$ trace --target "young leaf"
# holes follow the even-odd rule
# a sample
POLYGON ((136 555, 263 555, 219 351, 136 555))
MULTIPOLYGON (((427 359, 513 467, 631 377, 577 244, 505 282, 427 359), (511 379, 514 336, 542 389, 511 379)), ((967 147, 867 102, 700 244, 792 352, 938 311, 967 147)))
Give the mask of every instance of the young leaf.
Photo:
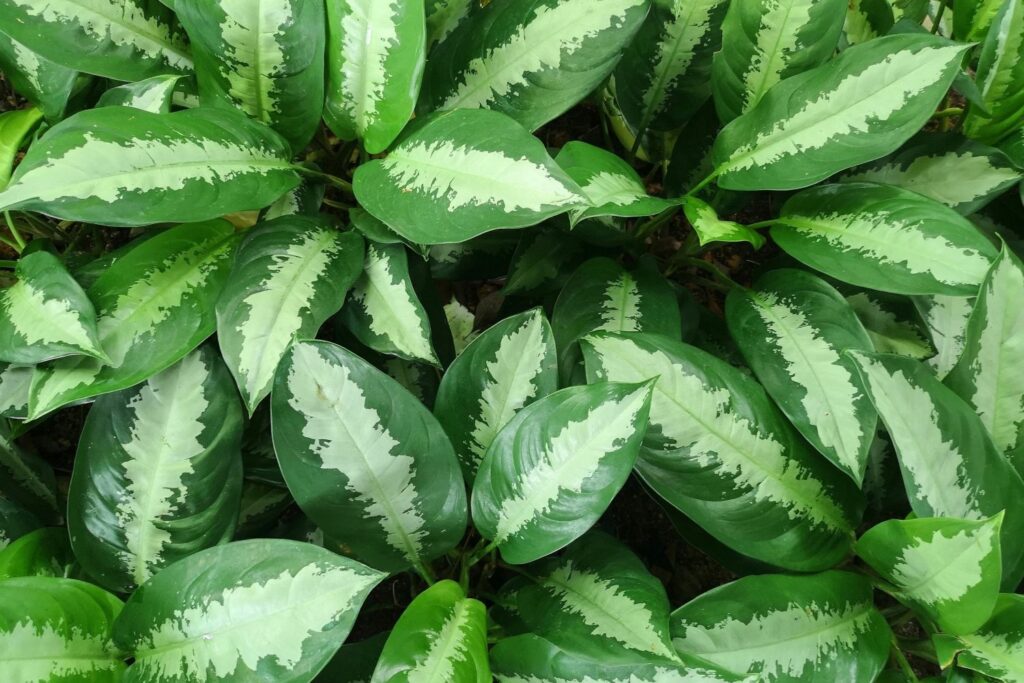
POLYGON ((949 88, 967 47, 930 35, 906 34, 888 36, 852 47, 824 65, 782 81, 761 99, 759 104, 724 128, 714 144, 713 161, 720 186, 732 190, 793 189, 806 187, 844 169, 891 152, 921 128, 949 88))
POLYGON ((118 226, 135 226, 168 221, 189 222, 206 220, 236 211, 262 208, 299 183, 286 142, 269 129, 233 110, 204 108, 167 114, 156 114, 129 107, 108 107, 80 112, 55 126, 30 150, 16 170, 8 187, 0 193, 0 208, 37 211, 64 219, 118 226))
POLYGON ((0 70, 16 92, 40 109, 47 120, 53 122, 62 118, 66 107, 75 85, 78 74, 75 70, 64 67, 43 57, 0 30, 0 70))
POLYGON ((885 521, 867 531, 856 544, 856 553, 869 565, 896 588, 895 595, 938 625, 944 633, 961 634, 974 632, 989 619, 998 597, 1001 577, 1001 559, 999 539, 1002 514, 986 520, 972 521, 936 518, 885 521))
POLYGON ((671 626, 674 646, 682 653, 698 656, 737 674, 756 672, 764 683, 789 683, 832 680, 850 683, 872 683, 888 659, 892 635, 884 618, 873 605, 871 584, 865 577, 847 572, 830 571, 811 576, 760 575, 742 578, 701 595, 673 612, 671 626))
MULTIPOLYGON (((493 111, 460 110, 430 117, 407 136, 384 158, 359 166, 353 180, 355 196, 366 210, 408 240, 420 244, 458 243, 493 229, 525 227, 589 203, 574 182, 549 157, 542 143, 507 116, 493 111)), ((498 7, 512 6, 502 2, 498 7)))
POLYGON ((361 139, 366 150, 372 154, 380 153, 389 147, 409 120, 414 110, 424 69, 426 46, 426 28, 423 0, 328 0, 328 44, 327 98, 324 117, 331 130, 343 140, 361 139))
POLYGON ((913 302, 929 331, 932 343, 936 350, 935 355, 928 359, 927 363, 934 371, 939 379, 944 379, 957 363, 966 347, 966 333, 969 319, 974 307, 975 299, 968 297, 959 297, 938 295, 913 297, 913 302))
POLYGON ((238 249, 227 284, 217 303, 218 339, 222 353, 235 380, 250 415, 270 390, 275 371, 289 344, 296 338, 312 338, 327 319, 339 310, 349 289, 362 272, 364 245, 361 236, 354 232, 340 233, 323 219, 289 216, 261 223, 249 233, 238 249))
POLYGON ((484 455, 499 432, 522 408, 556 390, 558 386, 555 345, 551 328, 541 309, 534 309, 501 321, 489 328, 466 348, 447 369, 438 389, 434 412, 451 440, 467 481, 472 481, 484 455))
POLYGON ((15 161, 25 139, 38 124, 42 116, 40 110, 33 107, 0 113, 0 189, 6 186, 10 178, 15 161))
POLYGON ((934 350, 927 338, 927 332, 917 314, 912 301, 907 298, 870 291, 863 291, 845 297, 866 330, 876 351, 880 353, 890 353, 920 360, 928 358, 934 354, 934 350))
POLYGON ((870 338, 843 296, 826 282, 804 271, 782 269, 771 271, 757 281, 752 290, 734 289, 727 298, 726 318, 733 337, 760 381, 792 423, 813 446, 859 485, 863 481, 869 449, 875 433, 877 416, 861 385, 852 361, 842 355, 844 350, 853 349, 868 352, 873 350, 870 338))
POLYGON ((957 637, 960 651, 957 661, 959 665, 995 678, 1006 683, 1019 683, 1024 680, 1024 596, 1015 594, 1005 594, 1000 596, 992 615, 986 624, 974 633, 957 637))
POLYGON ((651 384, 599 383, 560 390, 524 408, 500 431, 484 457, 473 486, 472 520, 481 534, 499 548, 505 561, 516 565, 531 562, 560 549, 586 532, 600 518, 630 473, 646 429, 651 397, 651 384))
POLYGON ((440 110, 487 108, 506 113, 528 130, 534 130, 561 114, 592 92, 611 73, 623 49, 633 37, 648 12, 650 0, 505 0, 480 7, 458 25, 447 38, 432 51, 426 69, 418 111, 422 113, 440 110))
POLYGON ((322 668, 345 639, 368 592, 386 576, 352 560, 307 543, 262 539, 236 542, 202 551, 166 568, 133 593, 114 625, 114 642, 133 654, 134 662, 124 677, 124 683, 241 683, 262 678, 280 683, 308 681, 322 668))
POLYGON ((203 548, 213 546, 232 537, 238 513, 242 473, 241 455, 242 411, 226 370, 212 346, 205 345, 139 386, 99 398, 89 412, 80 443, 69 493, 69 529, 76 555, 95 582, 115 591, 127 594, 168 565, 203 548))
POLYGON ((696 233, 701 246, 716 242, 734 243, 739 242, 747 242, 756 249, 760 249, 765 243, 765 238, 757 231, 735 222, 721 219, 711 205, 694 196, 686 196, 682 200, 684 214, 696 233))
POLYGON ((492 679, 488 659, 486 605, 468 597, 456 582, 445 580, 437 583, 418 595, 399 618, 385 644, 370 683, 446 683, 453 680, 462 683, 491 683, 492 679))
POLYGON ((12 542, 0 551, 0 580, 27 576, 72 577, 76 573, 77 561, 72 551, 67 530, 63 528, 49 527, 37 529, 24 535, 12 542))
POLYGON ((466 522, 466 505, 463 480, 452 448, 440 425, 426 409, 400 385, 347 350, 326 342, 295 342, 278 367, 272 398, 273 445, 288 485, 301 509, 330 535, 372 565, 391 570, 413 566, 418 567, 453 548, 462 537, 466 522))
POLYGON ((104 92, 97 102, 96 107, 119 106, 130 107, 153 113, 170 113, 172 95, 182 76, 178 75, 158 75, 144 80, 114 87, 104 92))
POLYGON ((24 419, 27 414, 30 384, 34 373, 34 365, 11 365, 0 363, 0 416, 18 419, 24 419))
POLYGON ((845 282, 882 291, 904 294, 934 294, 974 296, 997 252, 990 241, 971 223, 951 209, 921 195, 898 187, 868 183, 841 183, 810 188, 788 199, 771 230, 771 236, 782 249, 801 262, 845 282))
POLYGON ((6 423, 0 422, 0 500, 6 500, 42 521, 56 523, 62 516, 62 504, 58 502, 56 479, 51 465, 34 454, 25 451, 15 443, 6 423))
POLYGON ((268 221, 285 216, 304 216, 310 218, 318 218, 326 191, 326 187, 323 181, 306 176, 302 178, 300 184, 279 197, 275 202, 265 209, 260 217, 260 221, 268 221))
POLYGON ((983 108, 973 105, 968 110, 964 123, 964 131, 967 136, 990 144, 995 143, 1020 126, 1024 115, 1024 2, 1020 0, 1004 0, 987 33, 979 56, 976 79, 980 86, 983 108))

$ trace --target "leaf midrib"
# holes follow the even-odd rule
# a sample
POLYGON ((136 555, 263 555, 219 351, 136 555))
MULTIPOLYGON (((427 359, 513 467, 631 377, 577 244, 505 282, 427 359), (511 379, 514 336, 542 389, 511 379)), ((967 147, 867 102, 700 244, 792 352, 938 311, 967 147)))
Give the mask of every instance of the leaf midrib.
POLYGON ((189 53, 181 49, 172 42, 168 42, 165 37, 158 34, 151 34, 141 26, 123 21, 123 17, 108 16, 102 12, 75 0, 67 0, 69 4, 76 6, 88 13, 107 21, 111 24, 120 26, 135 34, 147 39, 164 49, 182 58, 192 67, 192 59, 189 53))

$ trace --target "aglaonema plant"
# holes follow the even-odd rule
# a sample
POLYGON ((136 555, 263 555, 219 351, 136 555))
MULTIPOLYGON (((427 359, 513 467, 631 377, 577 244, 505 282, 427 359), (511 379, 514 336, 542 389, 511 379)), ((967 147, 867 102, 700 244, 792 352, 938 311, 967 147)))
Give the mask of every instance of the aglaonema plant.
POLYGON ((1024 681, 1024 205, 1024 0, 863 0, 0 0, 0 207, 3 217, 0 305, 0 680, 7 682, 592 683, 1024 681))

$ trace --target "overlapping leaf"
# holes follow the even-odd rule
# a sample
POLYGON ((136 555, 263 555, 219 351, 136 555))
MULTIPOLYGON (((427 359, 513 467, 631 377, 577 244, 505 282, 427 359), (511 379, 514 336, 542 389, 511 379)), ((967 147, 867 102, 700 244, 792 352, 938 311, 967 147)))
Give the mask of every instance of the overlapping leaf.
POLYGON ((11 418, 24 419, 27 414, 30 386, 34 372, 34 365, 12 365, 0 363, 0 415, 11 418))
POLYGON ((729 243, 746 242, 750 244, 756 249, 760 249, 765 243, 765 238, 755 230, 736 222, 721 219, 713 207, 697 197, 687 196, 682 199, 684 212, 698 238, 701 247, 716 242, 725 242, 729 243))
POLYGON ((26 138, 37 125, 42 115, 39 109, 32 107, 0 113, 0 190, 6 185, 10 178, 16 158, 26 138))
POLYGON ((926 361, 940 379, 945 378, 957 363, 966 347, 966 330, 975 303, 974 298, 938 295, 913 297, 913 302, 928 328, 932 343, 936 351, 935 355, 926 361))
POLYGON ((986 624, 974 633, 957 638, 956 650, 961 650, 957 659, 959 665, 992 677, 1005 683, 1019 683, 1024 680, 1024 596, 1016 594, 1005 594, 1000 596, 992 616, 986 624))
POLYGON ((97 102, 96 107, 115 106, 131 107, 154 113, 169 113, 174 91, 180 80, 181 75, 159 75, 140 81, 114 87, 104 92, 97 102))
POLYGON ((62 118, 78 76, 76 71, 53 62, 38 54, 0 30, 0 69, 16 91, 40 109, 48 120, 55 121, 62 118))
POLYGON ((44 522, 55 523, 62 517, 62 504, 58 499, 55 473, 50 464, 36 455, 26 451, 15 443, 9 427, 3 421, 0 425, 0 501, 5 500, 10 501, 14 507, 8 514, 22 518, 19 526, 26 527, 31 520, 25 519, 23 511, 44 522))
POLYGON ((1020 0, 1003 0, 985 37, 978 63, 976 78, 980 88, 983 107, 971 106, 964 121, 964 133, 970 137, 989 143, 995 143, 1024 124, 1024 3, 1020 0))
POLYGON ((75 574, 80 573, 77 569, 77 560, 71 548, 67 530, 63 528, 47 527, 37 529, 18 538, 0 551, 0 580, 26 576, 46 576, 62 578, 75 578, 75 574))

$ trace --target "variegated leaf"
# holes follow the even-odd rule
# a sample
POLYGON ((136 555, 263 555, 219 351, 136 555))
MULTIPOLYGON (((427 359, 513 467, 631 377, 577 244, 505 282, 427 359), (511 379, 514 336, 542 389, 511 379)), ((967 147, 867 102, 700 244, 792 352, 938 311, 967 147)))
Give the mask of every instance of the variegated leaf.
POLYGON ((914 34, 888 36, 852 47, 824 65, 782 81, 761 99, 759 104, 724 128, 714 144, 713 161, 720 186, 732 190, 793 189, 805 187, 844 169, 891 152, 922 127, 948 89, 959 68, 962 55, 967 48, 935 36, 914 34))
POLYGON ((932 367, 939 379, 944 379, 958 362, 966 346, 966 333, 969 319, 974 307, 975 299, 968 297, 959 297, 938 295, 913 297, 913 302, 929 331, 932 343, 936 350, 936 354, 927 360, 928 365, 932 367))
POLYGON ((647 426, 652 384, 598 383, 560 390, 523 408, 498 434, 485 455, 472 488, 472 519, 479 532, 500 550, 504 560, 515 565, 534 561, 572 542, 596 522, 629 476, 647 426))
POLYGON ((326 342, 295 342, 278 368, 272 399, 272 420, 275 451, 289 487, 301 509, 330 535, 372 565, 388 569, 418 567, 453 548, 462 537, 467 517, 463 480, 451 444, 433 415, 400 385, 347 350, 326 342))
POLYGON ((40 576, 63 578, 79 578, 82 573, 70 545, 67 529, 58 527, 45 527, 36 529, 17 538, 4 548, 0 548, 0 580, 19 577, 40 576))
POLYGON ((285 193, 263 211, 260 220, 268 221, 285 216, 299 215, 314 218, 318 217, 326 191, 326 185, 321 181, 307 176, 302 179, 299 185, 285 193))
POLYGON ((223 221, 178 226, 141 240, 119 257, 87 291, 96 308, 99 343, 111 360, 109 364, 84 356, 64 358, 37 367, 31 386, 28 417, 36 419, 66 404, 133 386, 176 362, 214 332, 216 326, 214 306, 227 275, 236 240, 231 225, 223 221))
POLYGON ((982 424, 969 405, 941 383, 925 366, 910 359, 890 355, 851 353, 870 396, 895 446, 911 506, 917 517, 946 517, 969 520, 983 520, 1005 511, 1001 537, 1003 586, 1016 586, 1024 574, 1024 481, 997 449, 982 424))
POLYGON ((406 125, 414 110, 424 69, 426 44, 424 0, 328 0, 328 43, 327 100, 324 114, 326 122, 334 133, 344 140, 361 139, 366 150, 374 155, 387 149, 406 125))
POLYGON ((856 552, 862 559, 895 588, 894 595, 938 625, 944 633, 959 634, 974 632, 989 619, 998 597, 1001 577, 1001 559, 999 538, 1002 514, 986 520, 972 521, 936 518, 902 520, 898 519, 889 520, 870 529, 857 541, 856 552))
POLYGON ((992 615, 986 624, 972 634, 958 636, 956 649, 960 651, 957 662, 960 666, 985 674, 1005 683, 1024 683, 1024 596, 1017 594, 1003 594, 999 598, 992 615))
POLYGON ((1004 0, 972 0, 958 6, 953 20, 954 35, 958 40, 974 42, 983 42, 991 26, 1004 3, 1004 0))
POLYGON ((418 110, 422 113, 438 110, 486 108, 504 112, 529 130, 534 130, 561 114, 590 93, 611 73, 623 49, 631 40, 648 12, 650 0, 506 0, 487 4, 473 12, 433 49, 427 66, 418 110))
POLYGON ((974 225, 951 209, 922 195, 897 187, 872 183, 840 183, 812 188, 790 197, 771 230, 773 240, 789 254, 807 265, 845 282, 882 291, 906 294, 934 294, 971 296, 975 294, 998 251, 974 225))
POLYGON ((0 416, 19 419, 24 419, 27 414, 30 386, 35 366, 27 365, 12 365, 0 363, 0 416))
POLYGON ((869 335, 875 350, 880 353, 890 353, 920 360, 931 357, 935 350, 929 342, 926 328, 919 318, 912 303, 909 299, 872 291, 863 291, 845 297, 869 335))
POLYGON ((849 45, 858 45, 887 34, 892 30, 895 22, 894 7, 886 0, 849 0, 844 27, 845 42, 849 45))
POLYGON ((38 54, 0 30, 0 69, 15 91, 28 100, 41 110, 48 121, 55 121, 62 118, 78 76, 76 71, 53 62, 38 54))
POLYGON ((299 183, 297 174, 289 161, 288 144, 268 128, 233 110, 204 108, 161 115, 129 107, 106 107, 80 112, 57 125, 31 149, 16 170, 8 188, 0 193, 0 208, 38 211, 64 219, 119 226, 134 226, 167 221, 188 222, 205 220, 236 211, 262 208, 299 183))
POLYGON ((472 341, 479 337, 480 332, 474 329, 475 323, 475 315, 469 308, 453 297, 443 308, 448 325, 452 335, 456 356, 460 355, 472 341))
POLYGON ((182 76, 173 74, 155 76, 144 80, 114 87, 104 92, 97 102, 96 107, 111 106, 120 106, 131 107, 154 113, 169 113, 173 94, 182 76))
POLYGON ((123 683, 240 683, 265 678, 281 683, 308 681, 322 668, 345 639, 368 592, 386 576, 352 560, 307 543, 262 539, 235 542, 201 551, 160 572, 131 596, 114 627, 114 641, 135 657, 123 683))
POLYGON ((0 425, 0 500, 6 499, 42 521, 55 524, 62 518, 63 504, 58 498, 55 474, 50 464, 34 454, 23 450, 15 441, 7 424, 4 420, 0 425))
POLYGON ((739 242, 747 242, 756 249, 760 249, 765 243, 765 238, 757 231, 735 222, 721 219, 711 205, 695 196, 687 196, 682 199, 684 212, 688 220, 697 236, 701 246, 716 242, 734 243, 739 242))
POLYGON ((269 393, 277 366, 293 338, 313 338, 323 323, 340 309, 348 291, 362 271, 364 252, 363 238, 356 232, 340 233, 324 219, 289 216, 261 223, 249 233, 237 252, 227 284, 217 303, 218 339, 222 353, 235 380, 250 415, 269 393))
POLYGON ((983 107, 971 106, 964 121, 964 131, 967 136, 988 143, 995 143, 1024 124, 1024 0, 1003 0, 1000 9, 993 19, 984 41, 978 63, 976 78, 980 88, 983 107))
POLYGON ((28 365, 70 355, 86 355, 102 362, 109 360, 98 340, 96 314, 92 303, 79 285, 67 271, 59 258, 49 251, 38 249, 19 258, 15 272, 18 281, 0 292, 0 361, 28 365))
POLYGON ((655 492, 732 550, 767 563, 796 571, 811 571, 831 567, 847 555, 864 504, 852 481, 803 444, 757 383, 735 368, 697 348, 655 335, 597 333, 582 340, 588 378, 627 382, 657 377, 648 430, 636 471, 655 492))
POLYGON ((448 36, 473 10, 477 4, 475 0, 426 0, 426 12, 427 46, 428 50, 448 36))
POLYGON ((121 81, 136 81, 160 74, 189 72, 192 68, 192 61, 182 32, 175 26, 173 13, 154 0, 49 0, 41 3, 34 0, 1 0, 0 5, 0 25, 11 37, 45 58, 71 68, 121 81))
POLYGON ((498 322, 473 341, 446 371, 438 390, 434 412, 451 440, 467 481, 472 481, 484 455, 499 432, 522 408, 556 390, 558 386, 555 343, 551 328, 542 310, 534 309, 498 322))
POLYGON ((838 43, 846 16, 847 4, 842 0, 739 0, 731 2, 722 27, 722 49, 715 54, 711 80, 717 112, 725 123, 754 107, 772 87, 781 81, 820 65, 832 57, 838 43))
POLYGON ((320 121, 324 89, 325 12, 322 0, 176 0, 174 10, 188 33, 195 58, 200 100, 203 104, 237 107, 251 117, 271 127, 288 140, 293 152, 299 152, 311 139, 320 121))
POLYGON ((831 571, 810 576, 761 575, 745 577, 704 594, 673 612, 671 624, 673 643, 681 653, 698 656, 735 673, 756 672, 763 683, 784 683, 810 681, 843 681, 847 683, 872 683, 888 659, 892 635, 884 618, 873 605, 871 584, 864 576, 845 572, 831 571))
POLYGON ((41 111, 33 106, 28 108, 0 113, 0 189, 6 186, 10 179, 14 164, 25 140, 39 122, 42 116, 41 111))
POLYGON ((508 117, 492 111, 460 110, 431 117, 407 136, 384 158, 361 165, 354 176, 354 192, 362 207, 406 239, 419 244, 438 244, 462 241, 496 228, 517 228, 536 224, 545 219, 589 204, 584 194, 548 155, 541 142, 508 117))
POLYGON ((168 565, 201 549, 226 541, 233 534, 238 513, 242 476, 241 451, 242 411, 225 366, 211 345, 205 345, 137 387, 101 397, 90 410, 78 450, 69 495, 69 529, 75 553, 92 578, 102 585, 121 594, 130 592, 168 565))
POLYGON ((51 681, 66 683, 121 683, 125 668, 124 657, 110 641, 112 624, 122 608, 121 600, 94 585, 72 579, 37 576, 5 579, 0 584, 0 680, 22 683, 41 683, 51 681))

